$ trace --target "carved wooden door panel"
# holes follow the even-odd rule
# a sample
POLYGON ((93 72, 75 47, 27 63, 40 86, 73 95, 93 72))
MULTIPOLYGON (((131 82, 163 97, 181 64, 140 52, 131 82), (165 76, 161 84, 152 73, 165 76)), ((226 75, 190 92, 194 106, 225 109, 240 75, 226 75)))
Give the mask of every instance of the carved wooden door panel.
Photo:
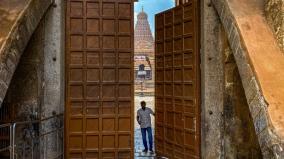
POLYGON ((163 156, 173 159, 177 158, 182 159, 200 158, 200 86, 199 43, 198 39, 199 37, 197 5, 196 1, 191 0, 184 4, 156 15, 155 58, 156 56, 156 79, 155 83, 156 89, 156 107, 156 127, 155 142, 157 154, 163 156))
POLYGON ((133 87, 133 47, 133 25, 134 21, 133 12, 133 4, 132 0, 67 0, 66 17, 66 104, 65 131, 65 155, 67 159, 93 159, 98 158, 103 159, 124 158, 133 158, 133 102, 134 98, 133 87))

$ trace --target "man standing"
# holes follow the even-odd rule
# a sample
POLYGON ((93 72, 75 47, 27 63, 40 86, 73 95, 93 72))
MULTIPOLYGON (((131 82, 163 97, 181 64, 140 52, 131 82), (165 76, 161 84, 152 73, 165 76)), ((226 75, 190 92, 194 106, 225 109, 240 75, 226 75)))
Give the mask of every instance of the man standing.
POLYGON ((139 104, 141 104, 141 108, 137 111, 137 121, 139 124, 141 128, 142 137, 143 141, 144 148, 143 152, 147 152, 148 151, 148 147, 146 137, 146 132, 148 133, 149 147, 150 152, 153 153, 153 140, 152 133, 151 122, 151 118, 150 114, 155 115, 155 114, 151 108, 146 107, 146 103, 147 102, 143 101, 139 104))

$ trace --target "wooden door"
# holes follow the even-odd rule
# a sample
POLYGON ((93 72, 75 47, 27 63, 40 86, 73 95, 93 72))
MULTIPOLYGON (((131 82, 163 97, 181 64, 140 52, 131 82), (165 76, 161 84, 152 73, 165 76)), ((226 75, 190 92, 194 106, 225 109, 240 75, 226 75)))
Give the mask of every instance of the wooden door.
POLYGON ((155 39, 156 75, 155 88, 156 93, 155 97, 156 103, 156 129, 155 140, 156 150, 158 155, 167 157, 171 159, 183 159, 200 158, 200 83, 199 47, 198 43, 199 31, 198 26, 197 1, 190 0, 189 2, 156 15, 156 34, 155 39))
POLYGON ((67 0, 66 17, 66 87, 65 146, 65 155, 67 159, 96 159, 133 158, 133 102, 134 96, 133 89, 133 54, 134 50, 133 39, 133 4, 132 0, 67 0))

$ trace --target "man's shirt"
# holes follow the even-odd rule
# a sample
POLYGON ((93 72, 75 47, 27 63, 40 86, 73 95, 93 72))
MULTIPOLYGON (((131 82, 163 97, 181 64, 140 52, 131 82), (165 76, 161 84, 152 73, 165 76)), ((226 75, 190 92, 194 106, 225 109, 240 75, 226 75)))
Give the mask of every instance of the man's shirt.
POLYGON ((144 111, 141 107, 137 112, 137 116, 139 116, 140 127, 143 128, 151 127, 151 118, 150 114, 154 114, 153 110, 150 108, 146 107, 144 111))

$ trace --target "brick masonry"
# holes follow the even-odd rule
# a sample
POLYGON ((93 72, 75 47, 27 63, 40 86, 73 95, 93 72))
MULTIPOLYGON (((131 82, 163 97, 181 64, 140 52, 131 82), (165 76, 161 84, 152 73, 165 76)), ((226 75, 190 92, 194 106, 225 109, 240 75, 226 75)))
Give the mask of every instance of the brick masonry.
POLYGON ((41 19, 51 4, 52 4, 53 0, 30 0, 25 8, 19 16, 10 31, 9 37, 7 38, 6 42, 0 49, 0 102, 0 106, 1 106, 9 85, 11 81, 13 75, 19 62, 19 60, 24 50, 27 45, 30 38, 35 30, 41 19))
POLYGON ((283 145, 283 139, 275 133, 274 128, 269 119, 269 115, 267 111, 268 104, 266 102, 263 96, 259 85, 256 77, 252 70, 253 70, 248 58, 246 57, 247 53, 246 47, 244 45, 241 40, 241 36, 239 34, 239 30, 236 24, 235 18, 226 0, 212 0, 213 3, 220 17, 222 23, 228 36, 229 43, 233 52, 239 71, 242 81, 250 111, 252 115, 256 133, 257 134, 263 156, 263 158, 284 158, 283 145))

